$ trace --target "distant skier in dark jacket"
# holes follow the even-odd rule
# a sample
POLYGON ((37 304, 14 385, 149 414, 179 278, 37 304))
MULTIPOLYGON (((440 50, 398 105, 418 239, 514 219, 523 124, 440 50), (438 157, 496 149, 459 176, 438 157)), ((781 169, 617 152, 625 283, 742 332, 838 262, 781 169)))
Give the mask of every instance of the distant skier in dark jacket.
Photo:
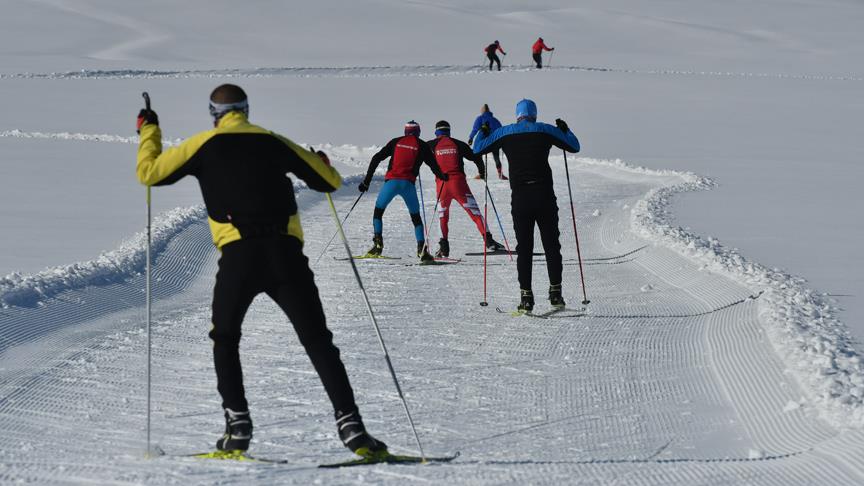
POLYGON ((494 63, 497 63, 497 70, 501 72, 501 62, 496 53, 499 51, 506 57, 506 53, 501 46, 498 40, 495 40, 492 44, 488 45, 484 50, 489 60, 489 70, 492 70, 494 63))
MULTIPOLYGON (((493 114, 489 108, 488 104, 484 104, 481 108, 481 114, 477 117, 475 119, 472 130, 469 135, 468 144, 471 145, 475 136, 479 131, 484 122, 493 131, 502 126, 499 120, 493 116, 493 114)), ((496 166, 499 179, 505 180, 509 179, 503 173, 501 160, 500 159, 500 150, 494 150, 492 153, 494 161, 496 166)), ((483 178, 478 175, 476 178, 479 179, 483 178)))
POLYGON ((389 157, 390 161, 383 185, 376 200, 373 218, 373 246, 366 255, 373 257, 381 256, 383 249, 383 214, 388 205, 397 195, 401 197, 407 206, 414 227, 418 257, 425 262, 433 260, 427 249, 419 203, 417 198, 415 182, 422 164, 426 163, 437 177, 446 181, 449 177, 441 172, 434 155, 426 143, 420 140, 420 125, 411 119, 404 127, 404 136, 394 138, 371 159, 365 179, 359 186, 360 192, 367 192, 374 173, 381 161, 389 157))
POLYGON ((524 98, 516 106, 517 123, 494 130, 482 130, 474 145, 474 153, 483 154, 499 148, 503 150, 508 159, 510 171, 510 184, 512 192, 511 207, 517 241, 517 266, 521 295, 519 309, 529 311, 533 309, 534 299, 531 285, 532 275, 532 259, 534 240, 534 225, 538 225, 546 258, 550 284, 549 293, 550 303, 555 307, 562 307, 566 304, 561 294, 562 264, 557 202, 553 186, 552 172, 548 160, 550 149, 554 146, 573 153, 580 152, 580 143, 563 120, 557 119, 556 126, 536 122, 537 108, 533 101, 524 98))
POLYGON ((542 50, 550 51, 554 51, 555 48, 551 48, 546 45, 542 37, 539 37, 537 41, 533 44, 532 49, 532 56, 537 68, 540 69, 542 68, 542 50))
POLYGON ((323 152, 314 153, 275 133, 248 122, 248 97, 240 87, 226 83, 213 90, 210 99, 210 111, 215 127, 191 137, 178 146, 162 151, 162 137, 156 113, 145 108, 138 115, 140 138, 137 161, 137 178, 147 186, 170 185, 189 175, 198 179, 206 207, 214 243, 221 252, 213 295, 211 332, 218 390, 222 398, 227 429, 215 446, 222 451, 245 451, 249 448, 253 427, 244 388, 239 352, 242 322, 248 308, 258 294, 265 293, 280 306, 292 323, 334 407, 339 436, 347 447, 359 454, 386 450, 386 445, 370 436, 364 428, 340 353, 327 326, 317 287, 303 251, 303 233, 289 172, 301 179, 313 190, 331 193, 341 185, 341 178, 323 152))
POLYGON ((457 201, 465 210, 474 222, 485 242, 488 251, 500 251, 504 249, 502 245, 494 240, 485 222, 478 205, 467 183, 464 168, 464 157, 475 163, 482 178, 485 171, 485 166, 480 156, 473 153, 470 147, 463 141, 450 137, 450 124, 443 119, 436 124, 435 138, 427 143, 434 154, 441 171, 448 175, 449 179, 445 181, 436 178, 436 188, 439 202, 438 213, 442 235, 436 257, 449 257, 449 208, 453 200, 457 201))

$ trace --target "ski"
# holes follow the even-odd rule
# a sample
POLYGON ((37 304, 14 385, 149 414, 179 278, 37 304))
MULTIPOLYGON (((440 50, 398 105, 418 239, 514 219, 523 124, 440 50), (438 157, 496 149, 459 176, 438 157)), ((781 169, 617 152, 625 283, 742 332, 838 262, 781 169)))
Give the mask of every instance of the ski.
POLYGON ((273 464, 287 464, 289 460, 262 458, 248 454, 248 452, 239 450, 219 450, 205 453, 192 454, 187 456, 201 459, 228 460, 237 461, 255 462, 273 464))
POLYGON ((405 266, 436 266, 454 264, 459 263, 461 260, 435 258, 434 260, 428 261, 421 261, 410 263, 402 264, 405 266))
MULTIPOLYGON (((364 255, 353 255, 351 259, 360 260, 400 260, 402 257, 393 257, 381 255, 372 255, 366 254, 364 255)), ((349 259, 346 257, 334 257, 335 260, 340 261, 346 261, 349 259)))
MULTIPOLYGON (((489 256, 502 255, 508 255, 511 253, 505 250, 496 251, 486 252, 485 255, 489 256)), ((484 254, 483 252, 467 252, 464 256, 483 256, 484 254)), ((538 253, 534 252, 536 253, 532 253, 533 256, 544 256, 546 253, 538 253)), ((515 250, 511 254, 516 255, 515 250)))
POLYGON ((460 456, 459 452, 449 456, 429 457, 424 458, 417 456, 392 454, 388 452, 367 456, 352 460, 335 463, 321 464, 318 468, 336 468, 380 464, 405 464, 438 463, 447 463, 460 456))
POLYGON ((585 310, 569 309, 565 307, 559 308, 554 308, 541 313, 536 313, 522 310, 508 311, 504 310, 499 307, 496 307, 496 311, 503 314, 507 314, 513 317, 518 317, 525 316, 543 319, 556 318, 563 318, 582 317, 586 315, 584 311, 585 310), (566 314, 560 314, 569 310, 572 313, 566 314))

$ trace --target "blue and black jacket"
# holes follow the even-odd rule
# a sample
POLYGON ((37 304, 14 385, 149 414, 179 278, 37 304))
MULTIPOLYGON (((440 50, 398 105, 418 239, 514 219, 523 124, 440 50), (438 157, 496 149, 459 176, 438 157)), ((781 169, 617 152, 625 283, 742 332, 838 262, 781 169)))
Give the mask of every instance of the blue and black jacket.
POLYGON ((493 131, 501 127, 502 125, 498 119, 494 117, 492 111, 487 111, 478 116, 475 120, 471 131, 468 138, 470 143, 474 138, 480 130, 480 129, 484 122, 488 123, 491 131, 493 131))
POLYGON ((529 185, 552 185, 552 174, 548 159, 552 145, 572 153, 577 153, 580 149, 580 143, 572 131, 564 132, 555 126, 526 119, 513 124, 505 126, 491 132, 487 137, 481 131, 475 141, 473 149, 476 154, 485 154, 499 149, 503 150, 508 160, 510 181, 511 188, 529 185))

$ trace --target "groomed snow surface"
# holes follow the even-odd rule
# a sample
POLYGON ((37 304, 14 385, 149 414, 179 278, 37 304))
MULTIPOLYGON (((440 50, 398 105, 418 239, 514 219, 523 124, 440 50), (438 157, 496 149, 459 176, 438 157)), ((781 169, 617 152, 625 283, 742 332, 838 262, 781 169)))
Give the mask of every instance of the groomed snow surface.
MULTIPOLYGON (((766 269, 671 225, 665 208, 674 192, 705 188, 710 182, 691 174, 635 168, 621 162, 569 158, 591 304, 585 317, 513 318, 494 311, 516 306, 515 265, 505 256, 494 256, 489 267, 490 308, 481 308, 482 258, 465 256, 459 264, 433 267, 405 266, 414 261, 411 225, 399 200, 386 214, 385 252, 402 260, 358 262, 425 447, 429 454, 462 453, 449 465, 378 466, 324 471, 315 466, 350 457, 337 441, 329 405, 315 373, 281 311, 265 297, 255 301, 247 316, 241 350, 256 434, 252 450, 260 456, 291 459, 287 465, 206 461, 182 456, 209 449, 222 428, 208 342, 209 300, 217 257, 199 209, 179 210, 159 218, 160 235, 155 270, 153 437, 166 456, 144 460, 144 348, 140 238, 84 267, 105 280, 63 291, 50 290, 60 274, 77 275, 77 267, 35 276, 45 281, 44 292, 10 302, 0 315, 22 333, 4 333, 6 351, 0 357, 0 424, 6 435, 0 455, 0 480, 39 483, 167 484, 260 482, 277 484, 450 483, 805 484, 819 482, 854 484, 864 476, 864 436, 861 432, 861 368, 827 305, 792 278, 766 269), (22 332, 50 320, 51 332, 22 332), (104 277, 107 265, 115 265, 115 278, 104 277)), ((328 318, 353 382, 368 427, 398 452, 415 453, 414 444, 351 272, 340 244, 333 244, 314 269, 328 318)), ((561 157, 554 160, 565 260, 565 297, 575 309, 581 296, 561 157)), ((319 255, 334 230, 326 199, 310 190, 299 194, 310 259, 319 255)), ((457 207, 451 215, 451 249, 456 257, 482 248, 479 234, 457 207)), ((348 222, 348 236, 357 254, 368 245, 373 197, 365 196, 348 222)), ((345 172, 373 149, 328 147, 345 172)), ((509 214, 509 186, 495 179, 489 186, 501 213, 509 214)), ((534 272, 540 311, 547 282, 543 259, 538 257, 534 272)), ((342 214, 357 196, 352 183, 334 195, 342 214)), ((470 181, 475 194, 482 194, 482 184, 470 181)), ((504 225, 512 244, 513 232, 506 216, 504 225)))
MULTIPOLYGON (((855 0, 641 2, 633 0, 417 0, 287 2, 211 0, 120 2, 109 0, 30 0, 5 3, 0 21, 0 228, 0 484, 648 484, 864 484, 863 254, 860 121, 864 103, 864 6, 855 0), (451 207, 452 266, 415 266, 413 231, 400 200, 385 215, 385 252, 399 260, 358 262, 427 454, 462 453, 453 463, 319 470, 316 465, 350 458, 337 439, 329 403, 285 316, 264 297, 247 314, 241 351, 255 428, 253 454, 289 461, 284 465, 205 461, 183 456, 211 449, 224 427, 207 336, 216 260, 195 180, 154 190, 153 442, 166 455, 145 459, 144 189, 134 179, 134 117, 149 90, 169 146, 207 127, 206 94, 221 82, 239 83, 250 93, 251 121, 327 151, 347 182, 333 197, 341 215, 351 206, 370 155, 413 117, 429 138, 436 120, 447 119, 464 140, 480 105, 488 102, 503 123, 513 122, 512 107, 523 96, 537 101, 542 122, 563 117, 583 142, 583 153, 569 160, 590 305, 584 317, 572 311, 550 319, 514 318, 494 310, 515 308, 518 297, 515 265, 504 255, 489 259, 489 308, 482 308, 482 258, 462 255, 481 250, 480 236, 459 207, 451 207), (529 47, 539 34, 557 50, 542 71, 531 69, 529 47), (482 48, 497 37, 508 52, 501 72, 486 72, 482 48)), ((368 428, 400 454, 418 452, 349 266, 337 239, 312 269, 368 428)), ((556 150, 553 159, 565 261, 565 298, 575 309, 582 298, 562 160, 556 150)), ((314 261, 336 229, 324 196, 301 189, 298 194, 309 258, 314 261)), ((352 214, 346 230, 355 254, 370 245, 372 205, 380 177, 352 214)), ((494 179, 489 183, 510 244, 514 244, 507 183, 494 179)), ((537 257, 533 283, 541 311, 545 309, 546 263, 537 257)), ((427 218, 433 219, 432 174, 423 169, 427 218)), ((469 180, 475 195, 484 195, 479 181, 469 180)), ((501 234, 490 212, 492 234, 501 234)))

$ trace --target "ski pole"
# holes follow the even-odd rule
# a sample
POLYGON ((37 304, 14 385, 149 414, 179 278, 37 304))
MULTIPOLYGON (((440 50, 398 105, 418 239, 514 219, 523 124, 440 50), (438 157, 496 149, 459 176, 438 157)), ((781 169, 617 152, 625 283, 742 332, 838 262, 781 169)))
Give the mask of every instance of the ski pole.
POLYGON ((424 200, 422 179, 418 170, 417 181, 418 185, 420 194, 420 198, 422 213, 422 220, 424 228, 424 235, 428 235, 428 231, 426 221, 425 201, 424 200))
POLYGON ((549 59, 547 66, 547 67, 551 67, 552 63, 551 61, 555 51, 553 51, 555 50, 551 51, 549 59))
POLYGON ((399 397, 402 403, 409 423, 415 439, 423 462, 426 463, 426 457, 408 406, 395 372, 379 326, 366 291, 352 256, 352 252, 335 208, 331 195, 326 193, 326 197, 328 201, 335 221, 337 225, 337 231, 340 235, 356 280, 361 291, 366 306, 367 312, 374 327, 388 367, 399 397))
MULTIPOLYGON (((152 211, 151 196, 151 187, 147 184, 146 189, 147 222, 146 223, 146 247, 145 258, 146 262, 145 279, 145 295, 147 347, 146 354, 147 363, 146 368, 146 379, 147 383, 146 402, 146 457, 151 457, 151 351, 152 347, 151 332, 151 240, 151 215, 152 211)), ((145 107, 148 112, 152 109, 149 94, 143 91, 142 96, 145 102, 145 107)))
MULTIPOLYGON (((488 241, 487 239, 489 232, 485 231, 483 239, 484 243, 483 254, 483 301, 480 302, 480 306, 488 306, 487 293, 487 247, 488 241)), ((484 196, 484 225, 488 218, 488 196, 489 192, 488 188, 488 164, 486 164, 485 154, 484 156, 484 165, 487 165, 486 170, 484 170, 484 181, 485 189, 484 196)))
MULTIPOLYGON (((439 205, 440 199, 440 193, 437 188, 437 182, 436 185, 436 200, 435 204, 433 208, 433 218, 429 225, 430 229, 426 236, 426 248, 428 252, 429 247, 429 243, 431 235, 431 233, 434 229, 434 225, 436 220, 437 214, 437 209, 439 205)), ((442 180, 442 185, 444 182, 442 180)))
MULTIPOLYGON (((361 192, 343 219, 342 218, 341 224, 344 225, 348 218, 363 196, 366 192, 361 192)), ((331 237, 319 255, 316 259, 313 265, 317 265, 321 258, 326 252, 333 240, 338 234, 337 230, 331 237)))
MULTIPOLYGON (((488 196, 494 212, 501 231, 510 260, 513 261, 513 257, 506 234, 500 216, 498 212, 491 193, 489 193, 488 196)), ((489 191, 488 186, 486 188, 487 193, 489 191)))
POLYGON ((487 184, 486 189, 489 200, 491 203, 499 225, 500 230, 502 231, 502 235, 507 249, 510 260, 513 261, 513 258, 506 235, 501 219, 494 202, 494 199, 489 191, 487 184))
POLYGON ((586 305, 590 303, 587 297, 580 247, 576 225, 575 214, 572 192, 570 181, 569 170, 566 153, 562 148, 562 152, 564 156, 565 169, 567 180, 571 211, 571 217, 572 219, 578 259, 583 293, 583 299, 582 304, 586 305))

